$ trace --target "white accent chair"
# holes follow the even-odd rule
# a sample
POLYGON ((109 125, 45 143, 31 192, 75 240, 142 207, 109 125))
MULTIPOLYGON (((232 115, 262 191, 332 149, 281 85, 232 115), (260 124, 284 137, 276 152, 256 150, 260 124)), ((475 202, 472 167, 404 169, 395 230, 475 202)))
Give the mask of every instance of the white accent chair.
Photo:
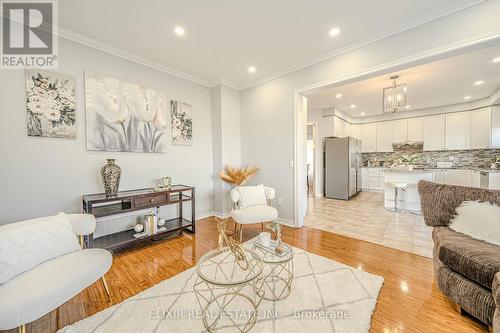
POLYGON ((240 195, 237 188, 233 188, 230 193, 231 199, 233 203, 233 208, 230 215, 235 223, 235 235, 238 235, 238 226, 239 228, 239 240, 242 241, 243 225, 261 223, 262 229, 264 229, 264 222, 272 222, 278 218, 278 210, 270 205, 271 201, 275 198, 275 191, 273 188, 264 186, 264 192, 267 204, 265 205, 256 205, 245 207, 247 205, 242 204, 240 195), (239 208, 242 206, 246 208, 239 208))
MULTIPOLYGON (((109 301, 109 291, 104 275, 110 268, 112 263, 112 256, 109 251, 102 249, 83 249, 83 236, 93 233, 96 225, 96 221, 93 215, 81 214, 66 215, 72 226, 68 230, 71 238, 71 228, 75 235, 74 251, 37 264, 32 268, 21 273, 0 285, 0 330, 7 330, 19 327, 19 332, 25 333, 25 324, 32 322, 51 312, 75 296, 96 281, 101 279, 109 301), (81 249, 78 244, 78 238, 80 242, 81 249)), ((16 252, 17 258, 28 260, 35 257, 37 251, 45 251, 45 253, 57 253, 57 242, 44 242, 40 249, 27 246, 23 247, 26 241, 38 236, 38 241, 43 242, 43 237, 52 232, 57 235, 58 231, 52 227, 60 222, 56 216, 32 220, 0 226, 0 229, 9 230, 11 237, 4 237, 3 242, 0 242, 0 260, 11 251, 16 252), (40 221, 49 222, 52 228, 42 228, 40 221)))

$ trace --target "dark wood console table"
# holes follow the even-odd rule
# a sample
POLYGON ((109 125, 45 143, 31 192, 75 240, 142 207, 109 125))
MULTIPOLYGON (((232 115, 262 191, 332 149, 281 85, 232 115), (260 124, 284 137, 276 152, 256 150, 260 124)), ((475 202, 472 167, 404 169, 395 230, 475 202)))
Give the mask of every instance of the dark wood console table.
POLYGON ((165 227, 166 230, 160 231, 153 235, 134 238, 135 230, 127 230, 95 238, 91 235, 85 237, 86 246, 90 248, 103 248, 114 251, 148 242, 160 240, 172 236, 173 232, 185 230, 195 233, 195 188, 183 185, 174 185, 167 191, 156 192, 151 189, 143 189, 124 191, 120 191, 116 196, 108 197, 104 194, 92 194, 83 196, 83 213, 93 214, 97 218, 116 215, 151 208, 155 208, 159 209, 162 206, 175 204, 178 205, 178 216, 172 219, 166 220, 165 227), (191 221, 183 217, 183 203, 191 201, 191 221))

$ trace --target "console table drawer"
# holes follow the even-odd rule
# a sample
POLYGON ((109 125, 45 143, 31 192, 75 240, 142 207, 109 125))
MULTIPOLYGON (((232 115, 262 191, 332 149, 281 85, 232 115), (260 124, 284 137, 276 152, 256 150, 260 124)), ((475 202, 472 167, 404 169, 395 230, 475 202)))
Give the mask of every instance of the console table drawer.
POLYGON ((166 204, 167 200, 166 195, 164 194, 157 194, 159 195, 155 195, 143 197, 139 197, 135 198, 134 202, 136 208, 147 207, 156 206, 166 204))

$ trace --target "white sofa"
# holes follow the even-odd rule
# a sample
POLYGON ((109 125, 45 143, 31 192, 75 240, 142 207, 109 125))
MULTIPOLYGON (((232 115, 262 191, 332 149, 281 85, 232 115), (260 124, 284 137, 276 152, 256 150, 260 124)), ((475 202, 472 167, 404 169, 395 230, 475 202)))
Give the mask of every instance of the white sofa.
POLYGON ((276 220, 278 217, 278 210, 270 205, 271 201, 275 198, 275 190, 270 187, 260 185, 258 186, 246 186, 236 187, 231 190, 230 194, 233 204, 233 208, 230 215, 235 222, 235 234, 238 234, 238 226, 239 228, 239 240, 242 241, 242 235, 243 225, 261 223, 263 230, 264 222, 270 222, 276 220), (245 199, 240 190, 245 190, 247 193, 246 189, 251 189, 250 199, 246 194, 247 200, 253 201, 246 204, 245 199), (259 196, 263 197, 261 199, 255 198, 259 196), (254 203, 258 201, 258 205, 254 203))
POLYGON ((112 262, 112 256, 109 251, 101 249, 83 249, 82 236, 93 233, 96 223, 95 218, 91 215, 81 214, 59 215, 4 225, 0 227, 0 330, 6 330, 18 327, 21 333, 25 331, 24 325, 38 319, 56 309, 93 283, 101 278, 106 292, 109 298, 109 291, 103 275, 110 269, 112 262))

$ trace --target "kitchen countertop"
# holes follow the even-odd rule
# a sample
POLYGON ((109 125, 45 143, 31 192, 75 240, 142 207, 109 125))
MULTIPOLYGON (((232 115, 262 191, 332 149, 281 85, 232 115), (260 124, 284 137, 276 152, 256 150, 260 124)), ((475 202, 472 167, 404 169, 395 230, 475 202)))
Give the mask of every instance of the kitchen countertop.
MULTIPOLYGON (((462 168, 458 167, 448 168, 426 167, 418 167, 413 169, 413 171, 423 171, 430 170, 428 171, 437 170, 470 170, 479 172, 494 173, 500 173, 500 169, 492 169, 480 168, 468 167, 470 168, 464 167, 462 168)), ((412 171, 393 170, 389 167, 384 167, 364 166, 361 168, 374 169, 384 169, 385 171, 398 172, 410 172, 412 171)))

